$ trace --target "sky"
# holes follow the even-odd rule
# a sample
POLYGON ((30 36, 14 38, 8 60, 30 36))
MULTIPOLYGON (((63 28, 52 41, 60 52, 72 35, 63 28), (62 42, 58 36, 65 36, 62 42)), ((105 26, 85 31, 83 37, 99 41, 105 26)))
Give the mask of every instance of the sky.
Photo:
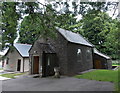
MULTIPOLYGON (((40 3, 45 4, 47 2, 45 1, 49 2, 56 1, 60 1, 65 2, 66 1, 70 3, 71 5, 71 2, 75 2, 78 3, 82 1, 85 2, 89 2, 87 1, 92 2, 97 2, 95 1, 102 2, 106 2, 104 1, 109 2, 118 2, 119 1, 120 2, 120 1, 120 0, 42 0, 38 0, 40 3)), ((116 10, 115 15, 113 16, 114 10, 113 12, 114 9, 111 9, 111 10, 107 12, 111 18, 112 16, 114 17, 112 18, 116 18, 116 16, 118 13, 118 11, 120 11, 120 3, 119 4, 118 8, 119 8, 119 9, 116 10)), ((81 15, 78 15, 78 18, 81 18, 81 15)), ((73 9, 71 8, 70 8, 71 10, 73 9)), ((58 8, 58 10, 59 10, 59 9, 58 8)))

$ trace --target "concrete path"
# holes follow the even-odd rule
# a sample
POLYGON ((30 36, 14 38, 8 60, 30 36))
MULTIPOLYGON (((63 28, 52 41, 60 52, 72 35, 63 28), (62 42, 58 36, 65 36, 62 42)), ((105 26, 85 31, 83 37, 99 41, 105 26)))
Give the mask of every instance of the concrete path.
POLYGON ((103 82, 92 80, 83 79, 79 79, 72 77, 61 77, 60 79, 56 79, 51 77, 47 78, 34 78, 26 76, 22 76, 24 77, 20 77, 16 79, 6 80, 8 81, 3 81, 2 87, 3 91, 113 91, 114 89, 114 84, 109 82, 103 82))
MULTIPOLYGON (((12 78, 8 78, 0 76, 0 81, 7 80, 11 79, 12 78)), ((0 70, 0 75, 3 74, 5 74, 9 72, 4 73, 6 72, 4 70, 0 70)))
POLYGON ((3 80, 8 80, 12 78, 8 78, 0 76, 0 80, 2 81, 3 80))
POLYGON ((16 72, 12 72, 1 70, 0 69, 0 74, 7 74, 18 73, 16 72))

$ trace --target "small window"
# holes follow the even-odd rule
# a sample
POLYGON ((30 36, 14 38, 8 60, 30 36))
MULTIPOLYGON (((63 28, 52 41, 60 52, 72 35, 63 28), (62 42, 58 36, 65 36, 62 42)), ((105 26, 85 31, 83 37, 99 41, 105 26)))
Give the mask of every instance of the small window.
POLYGON ((48 67, 50 64, 50 60, 48 56, 48 67))
POLYGON ((86 56, 87 59, 90 59, 91 57, 91 53, 90 49, 87 49, 86 56))
POLYGON ((9 62, 9 58, 6 59, 6 64, 10 63, 9 62))
POLYGON ((81 62, 81 49, 78 49, 77 54, 77 62, 81 62))

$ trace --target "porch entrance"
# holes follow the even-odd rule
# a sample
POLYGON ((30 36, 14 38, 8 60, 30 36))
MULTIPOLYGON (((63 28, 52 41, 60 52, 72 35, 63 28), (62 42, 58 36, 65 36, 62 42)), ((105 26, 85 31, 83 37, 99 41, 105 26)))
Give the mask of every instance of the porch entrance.
POLYGON ((95 69, 101 69, 102 67, 101 61, 99 60, 95 60, 95 64, 93 65, 95 65, 95 69))
POLYGON ((33 59, 33 74, 39 74, 39 56, 34 56, 33 59))
POLYGON ((55 74, 54 69, 54 68, 56 64, 56 54, 52 53, 51 54, 49 53, 43 53, 43 57, 42 60, 43 58, 42 63, 42 76, 44 77, 49 76, 53 76, 55 74))

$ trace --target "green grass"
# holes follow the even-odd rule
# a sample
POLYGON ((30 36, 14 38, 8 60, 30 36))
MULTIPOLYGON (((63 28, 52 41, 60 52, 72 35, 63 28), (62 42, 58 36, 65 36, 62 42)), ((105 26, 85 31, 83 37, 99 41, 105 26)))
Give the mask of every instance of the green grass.
POLYGON ((3 68, 0 68, 0 70, 3 70, 3 68))
MULTIPOLYGON (((118 70, 97 70, 86 73, 85 73, 81 75, 77 75, 74 77, 79 78, 88 79, 92 80, 103 81, 113 82, 115 85, 115 89, 117 92, 118 88, 118 82, 120 82, 120 79, 118 79, 118 71, 120 75, 120 69, 118 70)), ((119 85, 119 87, 120 87, 120 86, 119 85)))
POLYGON ((0 76, 9 78, 13 78, 14 80, 15 76, 17 76, 22 75, 26 73, 15 73, 13 74, 4 74, 0 75, 0 76))
POLYGON ((112 64, 112 66, 120 66, 120 65, 114 64, 116 65, 112 64))

